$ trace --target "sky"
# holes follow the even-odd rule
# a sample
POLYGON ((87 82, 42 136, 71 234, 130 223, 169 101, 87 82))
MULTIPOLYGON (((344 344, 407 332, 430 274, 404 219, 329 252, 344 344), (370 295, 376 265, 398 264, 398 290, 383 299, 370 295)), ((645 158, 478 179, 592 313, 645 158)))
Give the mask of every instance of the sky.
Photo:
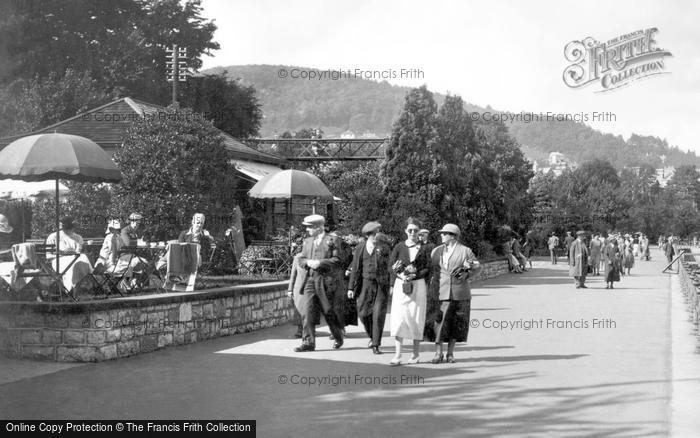
POLYGON ((337 1, 203 0, 203 16, 214 20, 218 27, 214 38, 222 47, 210 57, 204 57, 203 69, 219 66, 255 64, 276 64, 324 69, 375 71, 395 71, 399 77, 401 69, 419 69, 423 73, 415 78, 389 78, 388 83, 405 86, 427 85, 432 92, 458 94, 467 102, 504 111, 562 114, 588 118, 587 124, 603 132, 629 137, 631 133, 657 136, 682 149, 700 152, 700 136, 696 127, 700 117, 700 28, 700 2, 688 1, 538 1, 494 0, 490 2, 434 0, 429 1, 337 1), (572 89, 563 82, 563 72, 571 63, 565 58, 564 49, 568 43, 590 37, 602 42, 649 27, 658 29, 653 36, 657 47, 669 51, 672 55, 663 58, 663 74, 647 77, 611 91, 601 92, 600 82, 572 89), (594 113, 607 115, 594 122, 594 113))

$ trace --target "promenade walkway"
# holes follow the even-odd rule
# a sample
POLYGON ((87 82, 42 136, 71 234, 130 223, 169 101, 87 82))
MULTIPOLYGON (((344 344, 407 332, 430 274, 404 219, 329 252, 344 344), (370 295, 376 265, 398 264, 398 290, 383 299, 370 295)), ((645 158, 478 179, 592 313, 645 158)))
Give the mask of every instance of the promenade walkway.
MULTIPOLYGON (((0 360, 0 417, 8 419, 116 418, 120 419, 257 419, 258 437, 331 437, 600 436, 613 437, 700 436, 697 408, 700 397, 700 360, 696 337, 690 329, 675 275, 662 274, 662 253, 653 250, 651 262, 638 261, 630 277, 625 276, 612 290, 606 290, 602 277, 589 277, 588 289, 575 289, 565 263, 536 262, 533 270, 521 275, 511 274, 475 285, 472 307, 473 327, 467 344, 458 344, 455 364, 434 365, 427 363, 389 367, 394 345, 386 332, 380 356, 372 355, 361 328, 351 327, 343 349, 335 351, 327 337, 320 337, 316 353, 295 353, 292 325, 175 348, 111 362, 79 365, 0 360)), ((433 356, 432 345, 423 344, 421 357, 426 363, 433 356)))

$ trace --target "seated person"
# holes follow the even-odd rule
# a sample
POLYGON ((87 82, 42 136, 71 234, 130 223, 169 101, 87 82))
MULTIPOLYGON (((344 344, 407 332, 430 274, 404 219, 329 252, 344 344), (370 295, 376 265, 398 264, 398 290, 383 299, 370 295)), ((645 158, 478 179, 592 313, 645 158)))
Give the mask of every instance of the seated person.
POLYGON ((144 272, 144 267, 147 262, 140 258, 128 253, 121 253, 121 249, 125 246, 121 236, 121 223, 119 219, 114 219, 109 221, 105 239, 101 248, 98 260, 95 265, 95 271, 106 272, 117 275, 124 275, 124 278, 128 281, 134 282, 138 281, 135 277, 144 272))
POLYGON ((129 225, 125 227, 121 230, 121 235, 124 245, 144 245, 148 243, 144 228, 142 225, 143 216, 141 214, 134 212, 129 217, 129 225))
MULTIPOLYGON (((60 237, 58 242, 59 262, 58 267, 56 263, 56 254, 47 254, 47 259, 52 261, 52 266, 55 271, 59 273, 65 271, 62 277, 62 280, 66 290, 71 291, 81 280, 92 272, 92 267, 90 262, 86 255, 81 253, 74 262, 74 255, 82 252, 83 240, 81 236, 74 231, 73 219, 70 217, 63 217, 60 221, 60 237), (63 257, 64 253, 68 256, 63 257)), ((49 235, 46 240, 46 245, 57 245, 57 233, 55 232, 49 235)))
MULTIPOLYGON (((8 286, 12 284, 12 271, 14 270, 15 266, 11 252, 11 246, 2 244, 0 247, 0 281, 4 281, 8 286)), ((9 224, 8 218, 0 213, 0 237, 7 237, 9 243, 9 235, 12 233, 13 229, 9 224)))
POLYGON ((207 260, 210 253, 212 244, 214 240, 208 231, 203 228, 205 221, 205 215, 200 213, 194 213, 192 220, 191 227, 187 230, 181 232, 178 238, 179 243, 196 243, 200 244, 200 255, 203 260, 207 260))

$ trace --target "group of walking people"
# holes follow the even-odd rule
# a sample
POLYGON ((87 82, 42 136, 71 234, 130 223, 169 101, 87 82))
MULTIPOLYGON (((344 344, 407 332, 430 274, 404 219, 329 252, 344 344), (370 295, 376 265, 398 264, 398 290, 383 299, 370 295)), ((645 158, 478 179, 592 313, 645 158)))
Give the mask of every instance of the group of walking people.
MULTIPOLYGON (((614 282, 619 282, 621 277, 625 275, 631 275, 631 270, 634 266, 637 256, 642 260, 650 260, 649 239, 642 233, 624 235, 610 231, 606 237, 600 234, 593 234, 588 240, 588 233, 584 231, 578 231, 575 239, 568 231, 565 240, 569 270, 569 276, 575 279, 576 288, 587 288, 585 281, 587 275, 599 275, 602 266, 606 284, 606 289, 614 289, 614 282)), ((558 240, 554 234, 548 241, 558 240)), ((555 255, 553 263, 556 264, 555 255)))
POLYGON ((319 319, 318 313, 322 313, 330 329, 334 349, 342 348, 344 334, 340 315, 333 304, 339 295, 356 300, 357 314, 369 339, 367 347, 375 354, 382 354, 381 344, 387 312, 390 308, 390 334, 394 339, 395 353, 389 365, 401 365, 404 340, 411 340, 413 354, 405 363, 418 363, 420 359, 420 344, 425 338, 435 342, 435 354, 430 363, 455 363, 454 352, 456 342, 466 342, 469 328, 471 293, 468 278, 480 269, 480 265, 471 249, 459 242, 460 230, 456 224, 446 224, 440 229, 441 245, 434 247, 428 241, 429 231, 421 228, 420 222, 412 217, 406 220, 405 239, 390 247, 389 239, 381 233, 381 224, 373 221, 364 225, 362 232, 364 239, 356 246, 349 264, 349 278, 345 287, 343 260, 343 244, 340 238, 325 232, 323 215, 306 216, 303 223, 309 236, 303 242, 301 253, 296 256, 288 290, 301 317, 302 344, 294 349, 298 352, 314 351, 316 347, 315 327, 319 319))

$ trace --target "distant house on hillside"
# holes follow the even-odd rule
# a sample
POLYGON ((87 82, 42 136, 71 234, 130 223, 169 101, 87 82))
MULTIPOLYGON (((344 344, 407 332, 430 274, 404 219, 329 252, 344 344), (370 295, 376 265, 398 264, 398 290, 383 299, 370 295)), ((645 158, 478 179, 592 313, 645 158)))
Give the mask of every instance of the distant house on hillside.
POLYGON ((567 159, 565 155, 559 152, 550 152, 547 164, 549 165, 545 167, 539 167, 536 161, 533 165, 533 171, 538 172, 547 173, 551 171, 557 176, 561 175, 566 169, 573 169, 575 166, 567 159))
POLYGON ((354 132, 350 130, 346 130, 340 134, 340 138, 343 139, 355 139, 356 137, 355 133, 354 132))
POLYGON ((666 187, 669 181, 675 173, 675 167, 669 166, 664 168, 655 169, 656 178, 659 183, 660 187, 666 187))

